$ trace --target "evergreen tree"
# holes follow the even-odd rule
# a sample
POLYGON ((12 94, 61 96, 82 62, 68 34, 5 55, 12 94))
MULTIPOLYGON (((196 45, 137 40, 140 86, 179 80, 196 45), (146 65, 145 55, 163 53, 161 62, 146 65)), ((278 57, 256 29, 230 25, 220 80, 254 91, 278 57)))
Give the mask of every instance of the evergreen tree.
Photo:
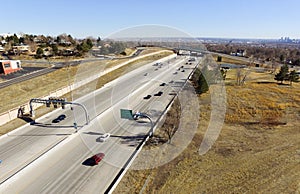
POLYGON ((91 39, 87 39, 86 41, 87 47, 88 45, 88 50, 89 50, 93 47, 93 43, 91 39))
POLYGON ((290 86, 291 84, 292 86, 292 82, 297 82, 299 79, 299 74, 298 76, 295 70, 291 71, 291 73, 289 75, 290 86))
POLYGON ((43 49, 39 47, 36 52, 36 56, 37 58, 41 58, 44 53, 43 49))
POLYGON ((53 54, 53 55, 57 55, 58 53, 58 49, 57 45, 54 44, 52 45, 51 46, 53 54))
POLYGON ((18 45, 19 43, 19 39, 17 35, 15 33, 12 38, 13 39, 13 43, 14 45, 18 45))
POLYGON ((206 79, 203 73, 201 71, 198 82, 198 87, 196 89, 198 94, 199 92, 200 94, 203 93, 207 92, 209 89, 209 87, 206 79))
POLYGON ((195 89, 198 94, 201 94, 207 92, 209 89, 209 87, 206 79, 204 75, 203 71, 202 71, 198 68, 197 68, 194 73, 192 77, 192 80, 195 85, 195 89))
POLYGON ((280 68, 280 72, 276 74, 274 79, 277 81, 280 81, 281 83, 282 84, 284 80, 288 78, 288 74, 289 70, 288 65, 284 64, 286 65, 284 65, 280 68))

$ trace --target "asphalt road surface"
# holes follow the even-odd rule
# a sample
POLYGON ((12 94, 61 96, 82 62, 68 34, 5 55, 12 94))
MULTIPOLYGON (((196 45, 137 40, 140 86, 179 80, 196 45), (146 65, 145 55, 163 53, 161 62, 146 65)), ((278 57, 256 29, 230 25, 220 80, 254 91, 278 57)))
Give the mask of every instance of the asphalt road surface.
POLYGON ((150 127, 149 122, 138 122, 131 120, 120 119, 120 109, 125 108, 147 113, 155 122, 161 114, 173 96, 183 85, 196 63, 185 65, 188 58, 182 57, 177 57, 166 62, 161 66, 155 66, 151 63, 126 74, 96 91, 77 100, 77 102, 84 104, 88 110, 91 122, 87 125, 84 112, 82 108, 74 106, 72 111, 69 106, 65 110, 59 109, 36 121, 35 125, 28 125, 1 138, 0 139, 0 174, 0 193, 104 193, 110 184, 139 144, 149 131, 150 127), (97 153, 105 153, 105 158, 97 165, 92 165, 89 158, 97 153), (111 133, 110 137, 106 142, 100 141, 99 136, 105 133, 111 133), (65 114, 66 118, 58 123, 51 122, 61 114, 65 114), (79 125, 78 132, 74 129, 74 121, 79 125), (158 92, 162 92, 162 96, 155 96, 158 92), (148 99, 143 98, 148 95, 152 96, 148 99), (166 82, 165 86, 159 85, 166 82), (180 70, 177 69, 184 65, 180 70))

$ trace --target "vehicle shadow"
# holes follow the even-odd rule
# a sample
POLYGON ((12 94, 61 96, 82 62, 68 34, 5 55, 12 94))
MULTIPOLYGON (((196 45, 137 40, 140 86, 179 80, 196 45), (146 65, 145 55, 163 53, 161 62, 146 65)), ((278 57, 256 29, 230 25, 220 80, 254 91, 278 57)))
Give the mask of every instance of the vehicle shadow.
POLYGON ((83 134, 92 135, 103 135, 105 133, 92 132, 83 132, 83 134))
POLYGON ((13 136, 28 137, 36 137, 51 136, 68 136, 74 134, 72 133, 57 133, 53 134, 29 134, 23 135, 25 134, 19 135, 11 135, 11 134, 7 136, 12 136, 13 138, 13 136))
POLYGON ((87 166, 95 166, 96 165, 94 160, 92 159, 94 158, 89 158, 82 162, 82 165, 87 166))
POLYGON ((145 134, 139 134, 135 136, 125 136, 111 135, 110 137, 120 138, 121 140, 120 142, 123 144, 127 144, 128 146, 133 147, 137 146, 146 136, 145 134))
MULTIPOLYGON (((126 144, 131 147, 134 147, 138 145, 146 136, 147 135, 143 133, 139 133, 141 134, 131 136, 125 135, 124 136, 120 135, 110 135, 110 138, 117 138, 121 139, 120 142, 122 144, 126 144)), ((86 134, 92 135, 96 135, 100 136, 104 134, 103 133, 91 132, 83 132, 86 134)), ((96 142, 101 143, 105 142, 99 137, 96 140, 96 142)), ((147 124, 149 123, 147 122, 142 122, 147 124)))
MULTIPOLYGON (((31 125, 36 126, 47 128, 74 128, 74 125, 65 125, 67 126, 62 125, 58 125, 46 124, 34 122, 32 122, 31 125)), ((78 127, 80 127, 79 125, 78 127)))

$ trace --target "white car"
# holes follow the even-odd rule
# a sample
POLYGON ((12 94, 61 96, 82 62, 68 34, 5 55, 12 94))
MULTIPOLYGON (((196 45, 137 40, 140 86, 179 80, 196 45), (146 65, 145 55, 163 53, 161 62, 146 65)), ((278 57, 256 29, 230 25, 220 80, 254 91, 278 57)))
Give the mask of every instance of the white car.
POLYGON ((106 133, 104 134, 99 137, 99 141, 101 142, 105 142, 110 136, 110 133, 106 133))

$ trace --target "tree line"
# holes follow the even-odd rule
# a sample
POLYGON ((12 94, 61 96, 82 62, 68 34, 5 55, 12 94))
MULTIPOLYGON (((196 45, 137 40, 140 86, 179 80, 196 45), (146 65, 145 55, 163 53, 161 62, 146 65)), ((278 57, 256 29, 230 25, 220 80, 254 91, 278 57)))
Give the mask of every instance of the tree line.
POLYGON ((238 50, 245 50, 246 52, 246 57, 251 57, 260 61, 265 62, 280 63, 282 64, 287 63, 293 65, 300 66, 300 45, 295 45, 275 44, 227 44, 222 43, 218 44, 206 44, 206 46, 209 51, 221 53, 230 55, 232 52, 236 52, 238 50))
POLYGON ((299 80, 299 76, 296 72, 295 70, 294 70, 290 72, 289 69, 288 65, 284 64, 286 65, 281 66, 280 71, 276 74, 274 79, 282 84, 283 84, 284 81, 289 81, 290 83, 291 86, 293 82, 297 82, 299 80))
POLYGON ((10 55, 31 54, 34 53, 36 58, 48 57, 55 56, 83 56, 88 52, 95 46, 99 47, 101 54, 107 55, 111 53, 116 54, 121 53, 125 50, 126 46, 124 42, 104 41, 100 38, 96 39, 90 37, 83 39, 78 39, 74 38, 70 35, 64 34, 59 35, 55 37, 41 35, 23 34, 19 36, 15 34, 13 35, 4 37, 0 36, 0 42, 4 47, 7 54, 10 55), (19 52, 12 48, 15 46, 19 46, 22 45, 29 45, 29 52, 19 52))

